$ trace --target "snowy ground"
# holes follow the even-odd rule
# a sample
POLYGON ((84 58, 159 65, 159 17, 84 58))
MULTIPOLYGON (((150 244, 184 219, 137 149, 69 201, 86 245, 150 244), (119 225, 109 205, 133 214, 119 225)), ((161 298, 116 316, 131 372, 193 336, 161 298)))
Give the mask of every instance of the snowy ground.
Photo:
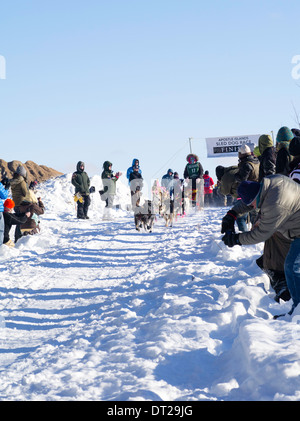
POLYGON ((115 220, 102 221, 103 204, 98 193, 100 182, 96 176, 92 181, 96 188, 90 211, 90 220, 80 221, 76 219, 69 174, 41 185, 39 192, 47 209, 41 220, 42 232, 38 235, 21 239, 13 250, 2 245, 0 252, 0 314, 1 318, 0 341, 0 400, 99 400, 150 401, 249 400, 300 400, 300 327, 297 323, 298 315, 289 320, 272 320, 273 315, 290 309, 291 303, 275 303, 267 278, 255 264, 255 259, 261 255, 262 245, 226 249, 220 239, 220 221, 227 209, 208 208, 201 212, 191 212, 186 218, 179 218, 173 228, 165 228, 162 219, 158 217, 153 234, 139 233, 134 229, 133 217, 124 205, 128 199, 125 187, 119 184, 119 201, 123 208, 115 212, 115 220))

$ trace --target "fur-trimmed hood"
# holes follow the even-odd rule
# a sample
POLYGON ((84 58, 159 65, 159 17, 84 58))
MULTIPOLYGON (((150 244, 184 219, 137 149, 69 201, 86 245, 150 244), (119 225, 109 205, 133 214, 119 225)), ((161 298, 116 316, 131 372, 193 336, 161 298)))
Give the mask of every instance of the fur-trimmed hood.
POLYGON ((197 160, 195 161, 199 161, 199 157, 195 154, 191 153, 192 154, 188 154, 186 158, 187 162, 191 161, 190 160, 190 158, 193 158, 197 160))

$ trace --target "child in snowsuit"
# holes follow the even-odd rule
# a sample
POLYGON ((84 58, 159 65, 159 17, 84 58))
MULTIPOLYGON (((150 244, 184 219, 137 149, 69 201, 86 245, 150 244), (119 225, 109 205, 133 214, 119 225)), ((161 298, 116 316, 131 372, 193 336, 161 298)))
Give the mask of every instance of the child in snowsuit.
POLYGON ((3 241, 5 225, 3 214, 4 210, 4 206, 3 201, 8 197, 8 193, 2 183, 0 183, 0 246, 3 242, 3 241))
POLYGON ((4 205, 4 213, 3 213, 5 225, 4 232, 3 244, 4 244, 10 247, 14 247, 14 243, 10 238, 10 231, 13 225, 20 226, 20 225, 25 223, 30 216, 30 212, 28 212, 20 216, 19 216, 15 213, 13 213, 15 205, 14 201, 13 200, 9 198, 5 200, 4 205))
POLYGON ((40 222, 38 217, 43 214, 45 209, 40 197, 37 199, 39 203, 32 203, 25 201, 22 202, 19 207, 19 216, 30 213, 29 215, 24 223, 17 225, 15 233, 15 243, 21 236, 28 235, 32 235, 38 233, 40 230, 39 224, 40 222), (19 226, 20 230, 16 230, 19 226))

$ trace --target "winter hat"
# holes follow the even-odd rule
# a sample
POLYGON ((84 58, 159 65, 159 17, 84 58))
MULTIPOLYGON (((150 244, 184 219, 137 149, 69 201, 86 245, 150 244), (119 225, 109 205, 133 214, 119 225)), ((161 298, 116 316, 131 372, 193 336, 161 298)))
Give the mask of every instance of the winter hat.
POLYGON ((259 148, 259 146, 255 146, 254 151, 253 152, 256 157, 259 157, 261 154, 259 148))
POLYGON ((209 171, 207 169, 205 172, 205 175, 209 175, 209 171))
POLYGON ((247 206, 251 204, 255 199, 259 193, 261 185, 260 183, 253 181, 245 181, 241 182, 238 188, 238 194, 241 199, 247 206))
POLYGON ((112 166, 112 163, 109 161, 105 161, 103 164, 104 171, 105 170, 109 170, 109 166, 112 166))
POLYGON ((276 142, 278 143, 285 142, 289 142, 293 139, 294 135, 290 129, 288 127, 284 126, 279 129, 279 130, 276 137, 276 142))
POLYGON ((240 157, 247 156, 247 155, 251 155, 251 150, 248 145, 244 144, 240 146, 238 150, 238 153, 240 157))
POLYGON ((300 137, 296 136, 291 140, 291 142, 289 144, 289 151, 291 155, 296 156, 300 155, 300 137))
POLYGON ((26 178, 27 173, 24 167, 20 165, 19 165, 16 170, 16 173, 19 175, 24 176, 22 177, 26 178))
POLYGON ((263 153, 268 147, 272 147, 273 145, 273 141, 270 135, 269 135, 264 134, 259 137, 258 143, 260 154, 264 154, 263 153))
POLYGON ((197 162, 199 160, 198 156, 194 154, 189 154, 186 158, 186 160, 190 163, 191 158, 195 159, 197 162))
POLYGON ((296 128, 295 128, 291 129, 291 130, 295 137, 300 137, 300 130, 296 128))
POLYGON ((225 171, 225 167, 220 165, 221 166, 217 166, 215 170, 216 174, 218 180, 220 181, 223 176, 225 171))
POLYGON ((85 167, 85 165, 83 161, 79 161, 77 164, 76 168, 78 169, 76 170, 80 172, 83 171, 81 168, 82 165, 84 169, 85 167))
POLYGON ((12 209, 15 207, 15 202, 11 199, 9 198, 5 200, 4 205, 5 208, 12 209))

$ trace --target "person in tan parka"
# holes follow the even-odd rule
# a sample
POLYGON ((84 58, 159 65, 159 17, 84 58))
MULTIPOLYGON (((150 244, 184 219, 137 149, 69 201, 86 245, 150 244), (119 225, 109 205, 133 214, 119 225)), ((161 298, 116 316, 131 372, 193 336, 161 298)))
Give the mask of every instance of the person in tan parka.
POLYGON ((233 207, 236 214, 240 215, 254 208, 259 210, 259 221, 251 231, 237 234, 231 229, 228 219, 222 222, 222 232, 227 232, 222 239, 227 246, 256 244, 267 240, 276 232, 278 232, 291 242, 290 248, 285 260, 284 269, 287 284, 293 303, 292 307, 289 313, 291 315, 296 307, 300 302, 300 185, 296 183, 290 178, 279 174, 264 177, 261 183, 244 181, 238 188, 238 192, 242 200, 233 207))
POLYGON ((13 176, 13 178, 10 182, 11 191, 12 195, 12 198, 15 204, 15 210, 17 213, 17 207, 24 201, 32 202, 32 201, 29 190, 26 180, 27 173, 25 168, 23 166, 19 165, 15 172, 13 176))

